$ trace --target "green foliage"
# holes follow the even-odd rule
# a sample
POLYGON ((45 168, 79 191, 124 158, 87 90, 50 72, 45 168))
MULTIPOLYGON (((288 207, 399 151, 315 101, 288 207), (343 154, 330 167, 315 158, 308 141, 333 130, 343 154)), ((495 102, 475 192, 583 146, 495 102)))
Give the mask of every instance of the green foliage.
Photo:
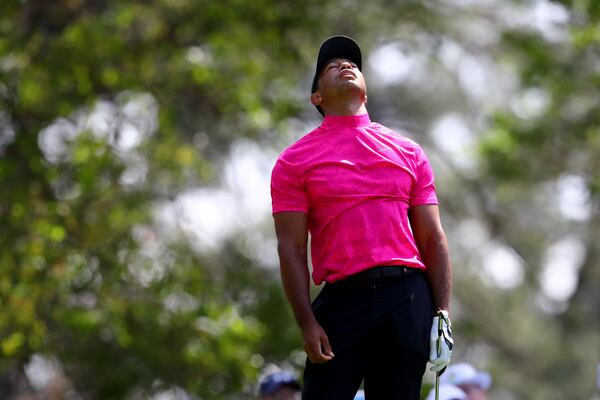
MULTIPOLYGON (((204 397, 225 396, 241 392, 258 372, 248 359, 266 345, 260 343, 266 328, 248 313, 241 314, 235 300, 221 297, 225 289, 214 290, 208 263, 195 257, 189 248, 161 237, 152 217, 153 207, 193 185, 208 183, 213 179, 212 160, 240 135, 253 136, 275 121, 298 109, 291 100, 293 67, 284 75, 277 64, 300 65, 297 48, 279 40, 284 26, 289 35, 298 24, 295 5, 181 1, 130 2, 116 1, 91 3, 75 1, 56 5, 40 2, 5 2, 0 13, 0 106, 3 128, 15 132, 1 150, 0 181, 5 189, 0 198, 1 251, 0 300, 3 311, 0 321, 1 372, 20 371, 34 352, 58 357, 76 390, 87 398, 121 398, 135 390, 153 391, 175 384, 204 397), (136 123, 135 117, 128 117, 126 107, 151 96, 141 107, 157 105, 158 128, 141 126, 142 142, 133 149, 123 149, 118 145, 127 123, 136 123), (104 129, 80 127, 100 105, 99 100, 118 108, 104 129), (212 152, 204 154, 193 146, 195 132, 208 133, 212 152), (126 185, 127 174, 142 164, 139 182, 126 185), (58 154, 49 157, 47 147, 58 147, 58 154), (40 131, 49 125, 53 132, 40 131)), ((274 292, 274 280, 269 281, 269 291, 274 292)))
MULTIPOLYGON (((594 366, 585 350, 598 347, 598 238, 600 126, 598 107, 599 6, 597 1, 561 1, 568 16, 565 40, 553 41, 533 29, 505 23, 482 5, 468 9, 450 2, 337 2, 160 0, 144 1, 8 1, 0 5, 0 374, 0 378, 19 375, 34 353, 57 358, 74 390, 85 398, 143 398, 176 385, 205 399, 249 398, 262 361, 298 363, 293 354, 301 349, 301 341, 279 283, 279 273, 261 266, 244 252, 244 235, 233 236, 216 250, 200 251, 180 231, 165 231, 155 220, 156 210, 189 189, 217 184, 222 160, 232 142, 245 137, 271 147, 276 133, 295 134, 294 120, 315 118, 307 93, 318 43, 332 33, 356 35, 366 54, 385 43, 400 43, 403 54, 418 56, 409 78, 400 83, 369 86, 369 110, 374 120, 412 130, 435 161, 439 192, 455 266, 455 305, 456 359, 478 360, 494 374, 495 386, 519 398, 548 399, 589 397, 592 385, 586 380, 594 366), (507 104, 484 105, 465 94, 460 68, 445 67, 440 53, 449 42, 462 49, 457 60, 469 56, 513 69, 516 87, 507 104), (548 249, 563 237, 573 237, 585 248, 573 296, 558 305, 543 297, 539 283, 548 249), (475 220, 483 226, 490 242, 499 243, 515 253, 523 265, 523 282, 511 288, 497 288, 481 277, 486 254, 461 236, 464 223, 475 220), (423 132, 448 113, 461 114, 474 132, 476 167, 464 172, 423 132), (551 204, 553 187, 566 176, 583 182, 591 217, 566 219, 551 204), (513 100, 532 95, 543 99, 544 106, 529 113, 513 100), (491 33, 486 41, 467 29, 474 21, 491 33)), ((365 59, 365 73, 371 85, 371 66, 365 59)), ((505 2, 516 8, 535 2, 505 2)))
MULTIPOLYGON (((525 116, 519 108, 497 112, 488 132, 478 144, 485 171, 482 177, 496 183, 496 187, 488 186, 485 191, 496 200, 493 211, 489 210, 498 235, 507 239, 513 249, 521 256, 526 268, 526 285, 505 295, 497 294, 489 297, 505 303, 504 309, 517 310, 528 304, 530 312, 517 314, 521 320, 506 324, 512 328, 505 332, 506 339, 499 338, 498 327, 490 320, 489 328, 479 327, 489 340, 503 350, 500 367, 505 368, 511 358, 531 375, 544 376, 545 388, 514 389, 524 398, 553 398, 590 396, 594 386, 578 377, 592 372, 597 360, 588 360, 583 349, 597 348, 599 344, 597 334, 598 322, 590 308, 600 306, 600 300, 592 287, 598 285, 598 245, 593 243, 599 224, 597 217, 600 204, 597 173, 600 150, 597 133, 600 126, 598 92, 600 88, 596 63, 600 50, 597 32, 599 14, 594 2, 578 2, 572 11, 569 39, 560 45, 548 42, 540 36, 513 32, 504 36, 502 46, 518 67, 522 94, 533 89, 545 98, 545 107, 537 114, 525 116), (549 246, 565 237, 577 238, 585 248, 574 293, 562 310, 547 314, 540 310, 540 300, 543 296, 538 288, 544 260, 549 246), (578 219, 560 217, 550 205, 556 201, 557 189, 545 192, 559 180, 571 176, 583 181, 585 203, 591 215, 578 219), (548 382, 564 381, 560 389, 549 389, 548 382), (525 328, 527 322, 532 325, 520 334, 515 331, 516 325, 525 328), (521 299, 512 308, 508 296, 521 299), (533 301, 525 296, 537 296, 533 301), (577 338, 578 344, 573 343, 574 334, 577 338), (528 205, 516 206, 524 202, 528 205)), ((520 378, 506 374, 504 380, 515 388, 520 378)), ((471 288, 461 298, 468 304, 467 296, 474 296, 471 288)), ((486 296, 477 296, 480 302, 486 296)))

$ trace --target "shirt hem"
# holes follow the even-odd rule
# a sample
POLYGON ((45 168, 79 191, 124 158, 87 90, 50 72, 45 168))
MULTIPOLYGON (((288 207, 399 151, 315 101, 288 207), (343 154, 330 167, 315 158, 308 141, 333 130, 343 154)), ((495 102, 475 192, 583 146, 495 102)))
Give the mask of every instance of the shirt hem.
POLYGON ((272 211, 272 215, 274 215, 285 212, 298 212, 306 214, 308 214, 308 210, 302 209, 278 209, 280 210, 272 211))

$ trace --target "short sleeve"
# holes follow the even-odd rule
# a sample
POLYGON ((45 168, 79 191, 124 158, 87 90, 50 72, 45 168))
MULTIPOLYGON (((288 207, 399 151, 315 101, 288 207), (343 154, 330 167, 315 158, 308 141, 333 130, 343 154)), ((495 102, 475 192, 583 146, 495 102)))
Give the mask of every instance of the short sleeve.
POLYGON ((294 211, 308 213, 309 207, 309 197, 296 173, 290 165, 285 162, 282 158, 279 158, 276 163, 272 171, 271 180, 272 213, 275 214, 282 212, 294 211))
POLYGON ((410 202, 409 206, 411 207, 420 205, 433 204, 438 205, 434 181, 434 174, 429 161, 423 150, 419 146, 417 153, 417 157, 415 165, 415 174, 416 178, 411 191, 410 202))

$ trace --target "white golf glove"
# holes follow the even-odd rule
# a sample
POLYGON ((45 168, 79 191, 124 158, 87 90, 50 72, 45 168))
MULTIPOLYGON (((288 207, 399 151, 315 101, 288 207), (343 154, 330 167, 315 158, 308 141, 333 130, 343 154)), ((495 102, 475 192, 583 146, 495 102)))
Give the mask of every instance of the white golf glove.
POLYGON ((434 365, 429 369, 440 375, 444 372, 450 361, 453 347, 453 343, 450 318, 447 311, 442 310, 437 312, 433 319, 430 337, 430 362, 434 365))

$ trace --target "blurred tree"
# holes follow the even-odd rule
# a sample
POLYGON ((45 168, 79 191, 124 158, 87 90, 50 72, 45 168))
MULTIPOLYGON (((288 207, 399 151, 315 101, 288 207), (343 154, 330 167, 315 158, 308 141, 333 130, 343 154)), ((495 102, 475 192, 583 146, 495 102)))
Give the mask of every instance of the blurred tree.
MULTIPOLYGON (((214 183, 213 162, 239 136, 255 137, 264 127, 295 111, 293 76, 298 70, 304 27, 313 23, 314 13, 301 20, 298 5, 277 2, 185 1, 140 2, 118 1, 4 1, 0 11, 0 181, 5 189, 0 196, 0 309, 0 370, 15 383, 34 352, 56 357, 77 390, 84 398, 122 398, 136 390, 156 391, 175 384, 206 398, 236 395, 255 377, 257 367, 248 361, 254 353, 266 347, 258 342, 265 328, 247 312, 226 283, 219 284, 220 270, 226 267, 239 288, 252 264, 230 265, 219 255, 210 263, 194 253, 182 237, 165 238, 153 222, 153 209, 191 186, 214 183)), ((266 291, 282 305, 281 294, 273 294, 276 283, 263 277, 252 283, 252 291, 266 291)))
POLYGON ((371 109, 387 124, 414 130, 418 141, 427 147, 435 164, 442 207, 451 244, 455 275, 454 318, 457 336, 455 359, 466 359, 489 369, 495 378, 495 393, 499 396, 534 399, 590 398, 594 392, 593 375, 600 347, 599 245, 597 238, 600 227, 599 161, 600 157, 600 75, 597 62, 600 55, 600 10, 597 2, 499 2, 495 3, 473 2, 471 9, 456 1, 437 6, 434 13, 452 17, 438 20, 425 32, 405 38, 406 25, 388 33, 388 40, 406 54, 416 53, 420 69, 399 84, 385 85, 370 95, 371 109))
POLYGON ((7 0, 0 5, 0 185, 0 367, 2 396, 9 399, 33 353, 57 358, 76 391, 83 398, 147 397, 174 384, 203 398, 248 398, 262 361, 290 359, 301 344, 275 274, 263 268, 244 252, 243 236, 233 237, 214 251, 195 251, 181 232, 163 232, 155 218, 158 209, 192 187, 217 185, 222 157, 236 138, 248 137, 265 146, 284 146, 278 135, 294 129, 294 119, 315 119, 307 94, 317 46, 328 35, 342 32, 357 37, 367 53, 388 56, 365 60, 372 118, 410 132, 426 147, 434 163, 455 266, 455 321, 458 347, 456 356, 490 368, 500 395, 531 399, 585 398, 591 394, 599 344, 598 194, 599 126, 599 8, 595 0, 551 2, 405 1, 340 2, 150 0, 146 1, 93 0, 30 1, 7 0), (549 296, 543 284, 550 262, 565 245, 576 284, 572 293, 558 300, 549 296), (502 254, 513 264, 513 283, 498 282, 488 266, 502 254), (452 145, 461 141, 452 124, 466 130, 471 148, 453 154, 452 145), (535 23, 553 13, 562 19, 548 28, 535 23))

